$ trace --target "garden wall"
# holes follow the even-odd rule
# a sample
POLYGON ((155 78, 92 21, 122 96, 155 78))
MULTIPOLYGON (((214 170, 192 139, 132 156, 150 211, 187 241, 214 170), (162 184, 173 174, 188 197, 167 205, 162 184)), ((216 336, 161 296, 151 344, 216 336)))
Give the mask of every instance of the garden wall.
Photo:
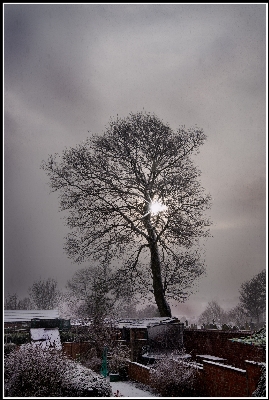
POLYGON ((129 379, 148 385, 150 384, 150 367, 134 362, 129 362, 128 367, 128 373, 129 379))
POLYGON ((248 385, 248 389, 249 395, 251 395, 257 387, 261 374, 261 369, 263 364, 257 362, 246 360, 245 366, 247 375, 248 385))
POLYGON ((187 353, 191 354, 193 359, 195 360, 197 355, 210 355, 227 359, 227 364, 243 369, 245 368, 245 360, 250 360, 258 362, 265 362, 266 358, 266 353, 265 348, 238 342, 233 342, 229 339, 249 336, 250 332, 229 332, 217 330, 186 330, 184 332, 184 346, 187 353))
POLYGON ((248 397, 248 390, 246 370, 236 368, 228 365, 220 364, 215 363, 210 361, 204 361, 203 372, 203 376, 205 384, 206 395, 210 397, 248 397))
MULTIPOLYGON (((209 397, 252 397, 252 394, 257 387, 261 373, 262 363, 259 363, 251 361, 246 361, 245 364, 246 369, 241 369, 233 367, 229 365, 220 364, 210 361, 203 361, 203 368, 199 368, 198 378, 196 391, 200 397, 208 396, 209 397)), ((130 362, 128 368, 129 379, 137 381, 145 384, 150 385, 150 367, 138 363, 130 362)))

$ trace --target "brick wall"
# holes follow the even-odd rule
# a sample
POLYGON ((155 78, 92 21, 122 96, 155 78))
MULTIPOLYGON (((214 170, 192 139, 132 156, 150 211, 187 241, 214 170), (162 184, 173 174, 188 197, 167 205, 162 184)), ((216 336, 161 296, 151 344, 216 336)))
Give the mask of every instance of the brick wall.
POLYGON ((210 361, 204 361, 203 374, 203 378, 205 382, 206 395, 210 397, 247 397, 248 393, 247 384, 246 370, 236 368, 231 366, 220 364, 215 363, 210 361))
POLYGON ((249 336, 250 333, 238 332, 230 332, 214 330, 184 330, 184 346, 187 353, 191 354, 193 359, 195 360, 197 355, 202 354, 206 354, 224 358, 227 359, 227 364, 244 369, 245 367, 245 360, 252 360, 258 362, 264 362, 266 359, 266 352, 264 348, 238 342, 233 342, 229 339, 249 336))
MULTIPOLYGON (((199 369, 198 377, 195 390, 198 396, 202 397, 206 396, 211 397, 252 397, 252 393, 257 387, 261 372, 262 363, 259 363, 251 361, 246 361, 245 364, 246 369, 242 369, 230 366, 230 365, 219 364, 211 361, 203 361, 203 367, 199 369)), ((150 385, 150 367, 134 362, 129 362, 128 369, 129 379, 137 381, 145 384, 150 385)))
POLYGON ((134 362, 129 362, 128 367, 128 371, 129 379, 148 385, 150 384, 150 368, 144 365, 134 362))
POLYGON ((248 386, 248 393, 251 397, 251 395, 257 387, 259 380, 259 379, 261 375, 261 371, 263 363, 260 363, 252 361, 246 360, 245 364, 247 376, 248 386))

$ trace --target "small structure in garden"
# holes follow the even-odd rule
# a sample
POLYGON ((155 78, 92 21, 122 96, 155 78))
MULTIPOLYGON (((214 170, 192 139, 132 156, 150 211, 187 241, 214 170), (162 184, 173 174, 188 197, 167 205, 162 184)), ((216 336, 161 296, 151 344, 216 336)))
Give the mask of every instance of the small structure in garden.
MULTIPOLYGON (((129 343, 131 348, 131 360, 133 361, 147 363, 145 364, 152 363, 156 360, 168 355, 180 357, 180 353, 183 347, 183 339, 184 323, 181 323, 177 318, 159 317, 154 318, 136 319, 127 319, 119 321, 117 327, 121 332, 122 339, 129 343)), ((190 355, 185 355, 185 358, 190 358, 190 355)))
POLYGON ((176 320, 172 320, 172 321, 164 323, 162 322, 158 324, 154 325, 148 327, 148 333, 149 345, 152 350, 160 350, 183 349, 183 341, 184 323, 180 323, 180 322, 176 320))
POLYGON ((164 324, 162 323, 148 327, 148 343, 146 351, 142 356, 143 359, 146 364, 151 364, 160 359, 165 358, 171 358, 179 360, 184 359, 186 361, 192 357, 188 354, 182 354, 183 346, 183 341, 184 323, 183 324, 176 320, 164 324))
POLYGON ((55 346, 57 349, 61 349, 61 344, 59 330, 66 331, 70 329, 70 320, 60 319, 58 310, 5 310, 4 313, 5 340, 12 343, 21 344, 31 341, 40 345, 44 348, 55 346))

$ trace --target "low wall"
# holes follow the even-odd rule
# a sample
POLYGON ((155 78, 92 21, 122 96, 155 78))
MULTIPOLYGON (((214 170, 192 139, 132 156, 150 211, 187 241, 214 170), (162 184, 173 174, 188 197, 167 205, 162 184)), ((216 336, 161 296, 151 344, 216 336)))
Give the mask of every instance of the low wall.
POLYGON ((246 370, 241 369, 230 366, 229 365, 219 364, 209 361, 204 361, 203 373, 203 377, 205 384, 206 395, 210 397, 248 397, 248 392, 247 379, 246 370))
POLYGON ((248 386, 248 393, 251 397, 251 395, 257 387, 261 375, 262 365, 263 367, 264 363, 262 363, 246 360, 245 364, 247 376, 248 386))
MULTIPOLYGON (((211 397, 252 397, 252 394, 257 387, 261 373, 261 369, 263 364, 251 361, 245 361, 245 369, 242 369, 227 365, 204 360, 202 369, 200 366, 199 371, 196 391, 198 396, 202 397, 206 396, 211 397)), ((151 368, 147 366, 134 362, 129 362, 128 369, 129 379, 137 381, 145 384, 150 385, 151 368)))
POLYGON ((134 362, 129 362, 128 367, 128 373, 129 379, 139 382, 144 383, 142 384, 150 385, 150 367, 134 362))
POLYGON ((265 348, 238 342, 233 342, 229 339, 244 337, 250 336, 250 332, 231 332, 216 330, 186 330, 184 332, 184 346, 187 353, 191 354, 193 359, 195 360, 197 355, 210 355, 220 357, 227 359, 227 364, 244 369, 245 367, 245 360, 252 360, 258 362, 265 362, 266 358, 266 353, 265 348))

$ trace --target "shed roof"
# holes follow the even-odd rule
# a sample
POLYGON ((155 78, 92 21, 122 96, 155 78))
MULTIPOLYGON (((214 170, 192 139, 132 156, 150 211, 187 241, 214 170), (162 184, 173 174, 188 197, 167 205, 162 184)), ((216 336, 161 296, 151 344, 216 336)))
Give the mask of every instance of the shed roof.
POLYGON ((177 318, 164 317, 153 317, 155 318, 151 318, 133 319, 132 318, 126 319, 122 319, 118 321, 117 327, 121 329, 124 327, 127 328, 140 328, 145 329, 152 326, 171 323, 178 322, 177 318))
POLYGON ((30 322, 31 320, 35 318, 44 319, 54 319, 59 318, 59 311, 56 309, 52 310, 4 310, 4 322, 30 322))

